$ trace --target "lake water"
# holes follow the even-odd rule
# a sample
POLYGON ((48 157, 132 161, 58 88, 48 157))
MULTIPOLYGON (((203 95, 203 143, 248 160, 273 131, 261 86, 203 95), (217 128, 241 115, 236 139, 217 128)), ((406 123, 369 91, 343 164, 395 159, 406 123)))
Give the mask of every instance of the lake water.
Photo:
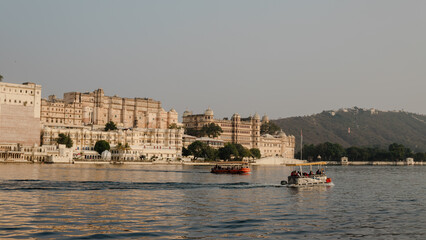
POLYGON ((426 166, 330 166, 326 168, 327 175, 332 178, 335 186, 290 189, 278 184, 290 173, 291 168, 280 166, 254 166, 250 175, 217 175, 209 173, 210 167, 204 166, 91 165, 87 164, 59 165, 16 164, 0 164, 0 239, 95 239, 106 238, 151 239, 155 238, 170 239, 382 239, 426 239, 426 166))

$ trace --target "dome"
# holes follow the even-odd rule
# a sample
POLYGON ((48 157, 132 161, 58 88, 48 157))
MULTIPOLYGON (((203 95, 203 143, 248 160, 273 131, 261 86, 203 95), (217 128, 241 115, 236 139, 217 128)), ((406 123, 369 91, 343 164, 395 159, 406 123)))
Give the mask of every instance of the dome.
POLYGON ((268 134, 261 135, 265 138, 275 138, 271 135, 269 134, 268 134))
POLYGON ((172 110, 171 108, 169 112, 176 113, 176 111, 173 107, 172 110))
POLYGON ((256 113, 255 114, 253 117, 255 120, 260 120, 260 116, 256 113))
POLYGON ((102 152, 101 155, 102 159, 107 160, 111 160, 111 153, 107 150, 106 150, 102 152))
POLYGON ((208 115, 213 116, 214 114, 213 110, 209 107, 205 112, 205 115, 208 115))
POLYGON ((188 117, 186 116, 192 115, 192 112, 191 112, 187 110, 185 112, 184 110, 183 117, 188 117))
POLYGON ((269 119, 267 115, 264 115, 262 118, 262 122, 269 122, 269 119))
POLYGON ((238 113, 234 113, 232 117, 232 119, 240 119, 240 115, 238 113))
POLYGON ((278 134, 278 136, 283 138, 288 136, 282 131, 278 134))

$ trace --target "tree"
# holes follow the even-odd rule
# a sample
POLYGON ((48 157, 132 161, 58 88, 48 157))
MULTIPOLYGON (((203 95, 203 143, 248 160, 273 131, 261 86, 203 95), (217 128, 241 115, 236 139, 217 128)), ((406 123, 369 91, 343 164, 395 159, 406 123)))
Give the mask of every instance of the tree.
MULTIPOLYGON (((316 148, 313 144, 307 145, 305 144, 303 147, 303 154, 302 159, 305 159, 309 161, 316 160, 316 159, 318 156, 318 154, 316 148)), ((300 154, 299 152, 299 156, 300 158, 300 154)))
POLYGON ((127 143, 125 143, 124 148, 124 150, 130 150, 131 148, 129 144, 127 143))
POLYGON ((201 130, 201 133, 205 135, 203 136, 207 136, 213 138, 220 136, 223 131, 221 127, 218 125, 214 123, 209 123, 211 124, 204 125, 201 130))
POLYGON ((200 130, 197 130, 193 128, 186 128, 185 130, 185 134, 193 136, 200 137, 205 136, 205 133, 200 130))
POLYGON ((169 125, 168 129, 180 129, 182 128, 176 125, 178 124, 175 123, 173 123, 169 125))
POLYGON ((405 156, 406 152, 406 148, 401 144, 394 143, 389 145, 388 149, 390 153, 392 160, 403 160, 405 156))
POLYGON ((183 147, 182 150, 182 156, 186 157, 191 155, 191 153, 187 148, 183 147))
POLYGON ((250 151, 252 157, 256 159, 257 159, 261 158, 261 154, 259 149, 257 148, 252 148, 248 151, 250 151))
POLYGON ((269 134, 273 135, 277 133, 281 130, 281 128, 272 122, 266 122, 261 125, 260 132, 262 134, 269 134))
POLYGON ((250 151, 246 148, 240 144, 234 144, 238 152, 238 159, 242 160, 242 159, 246 157, 250 157, 251 155, 250 151))
POLYGON ((203 156, 205 160, 209 160, 214 161, 217 159, 218 155, 218 150, 215 149, 207 145, 205 145, 205 147, 203 149, 203 156))
POLYGON ((419 152, 414 155, 414 160, 418 162, 422 161, 420 162, 426 161, 426 153, 419 152))
POLYGON ((185 129, 185 133, 192 136, 201 137, 207 136, 213 138, 220 136, 223 131, 221 127, 218 125, 214 123, 210 123, 208 124, 203 126, 202 128, 198 130, 194 128, 189 128, 185 129))
POLYGON ((62 133, 60 133, 58 139, 56 140, 58 144, 62 144, 66 145, 67 148, 71 148, 73 146, 73 142, 69 135, 66 135, 62 133))
POLYGON ((231 143, 226 143, 224 147, 220 148, 219 147, 218 154, 219 158, 225 160, 230 160, 235 157, 238 157, 238 151, 235 145, 231 143))
POLYGON ((103 130, 107 131, 112 130, 116 130, 118 129, 116 125, 113 121, 108 122, 105 126, 105 129, 103 130))
POLYGON ((3 76, 1 74, 0 76, 0 82, 4 81, 3 80, 3 76))
POLYGON ((125 149, 124 145, 120 142, 116 145, 116 149, 119 150, 124 150, 125 149))
POLYGON ((110 150, 110 145, 107 141, 103 140, 102 140, 95 142, 94 150, 100 154, 106 150, 110 150))
POLYGON ((189 152, 194 156, 194 160, 198 158, 199 157, 203 157, 203 147, 204 149, 206 144, 200 141, 195 141, 189 145, 188 148, 189 152))

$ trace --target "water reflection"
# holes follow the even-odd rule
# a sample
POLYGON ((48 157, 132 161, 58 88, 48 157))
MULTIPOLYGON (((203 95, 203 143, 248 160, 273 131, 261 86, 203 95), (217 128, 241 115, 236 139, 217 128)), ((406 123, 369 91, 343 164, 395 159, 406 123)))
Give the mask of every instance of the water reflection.
POLYGON ((209 167, 174 166, 82 165, 31 165, 5 164, 0 166, 0 238, 41 238, 45 239, 88 238, 200 238, 207 239, 230 238, 240 239, 263 238, 316 238, 320 239, 351 238, 391 238, 405 236, 421 239, 426 233, 423 227, 426 223, 426 198, 424 183, 418 176, 424 176, 424 168, 399 169, 370 167, 331 167, 327 170, 337 186, 319 186, 292 189, 279 184, 292 170, 281 166, 254 167, 251 175, 218 175, 209 173, 209 167), (390 174, 380 175, 383 171, 390 174))

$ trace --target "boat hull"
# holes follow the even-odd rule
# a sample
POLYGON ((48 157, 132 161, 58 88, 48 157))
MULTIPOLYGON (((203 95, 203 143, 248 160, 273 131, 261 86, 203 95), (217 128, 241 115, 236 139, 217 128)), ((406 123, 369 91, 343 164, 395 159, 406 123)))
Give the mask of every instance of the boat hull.
POLYGON ((220 174, 249 174, 251 172, 250 168, 243 168, 239 169, 213 169, 212 168, 211 173, 220 174))
POLYGON ((318 176, 300 177, 294 176, 290 176, 288 177, 288 181, 281 181, 282 186, 283 185, 287 185, 287 187, 294 187, 313 186, 322 185, 329 186, 334 184, 331 182, 331 178, 329 178, 325 175, 316 175, 318 176))

